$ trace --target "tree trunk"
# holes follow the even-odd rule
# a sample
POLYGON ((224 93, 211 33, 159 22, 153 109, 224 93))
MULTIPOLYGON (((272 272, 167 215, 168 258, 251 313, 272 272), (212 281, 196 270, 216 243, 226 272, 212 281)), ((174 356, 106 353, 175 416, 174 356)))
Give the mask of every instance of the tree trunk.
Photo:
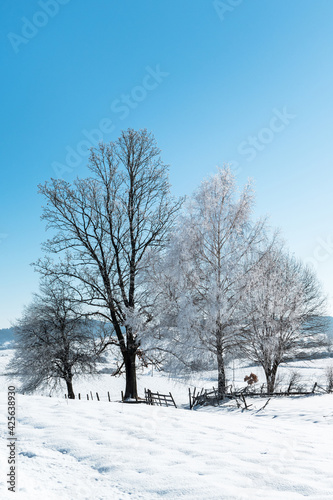
POLYGON ((218 392, 220 397, 224 397, 226 386, 225 366, 223 352, 223 330, 221 324, 220 318, 218 318, 217 323, 217 329, 215 333, 216 339, 216 349, 218 369, 218 392))
POLYGON ((133 351, 125 354, 124 358, 126 378, 125 399, 131 398, 136 400, 138 396, 137 393, 137 389, 136 366, 136 349, 133 353, 133 351))
POLYGON ((75 395, 73 390, 72 379, 66 379, 67 390, 68 398, 69 399, 75 399, 75 395))
POLYGON ((222 351, 217 352, 218 372, 218 392, 220 397, 223 397, 225 393, 226 385, 225 369, 223 356, 222 351))
POLYGON ((265 368, 266 381, 267 385, 267 391, 270 395, 271 394, 274 392, 275 387, 275 383, 277 370, 277 366, 273 366, 272 368, 265 368))

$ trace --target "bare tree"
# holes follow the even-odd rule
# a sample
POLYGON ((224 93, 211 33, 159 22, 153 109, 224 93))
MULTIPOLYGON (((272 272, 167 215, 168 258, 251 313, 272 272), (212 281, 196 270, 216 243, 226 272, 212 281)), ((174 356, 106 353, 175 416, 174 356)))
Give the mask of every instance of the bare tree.
POLYGON ((314 273, 295 258, 286 253, 280 245, 270 249, 257 263, 252 271, 247 284, 248 292, 245 296, 241 306, 243 311, 244 323, 241 329, 242 347, 245 354, 252 360, 260 364, 265 372, 268 393, 272 393, 274 389, 277 371, 280 364, 290 357, 301 357, 304 347, 312 347, 323 344, 327 323, 324 313, 325 301, 319 284, 314 273))
POLYGON ((173 225, 181 201, 174 201, 170 195, 167 166, 163 164, 154 137, 145 130, 135 131, 131 129, 123 132, 118 140, 107 145, 102 144, 91 152, 89 167, 94 176, 87 179, 77 179, 72 185, 62 180, 55 180, 40 187, 40 191, 48 201, 42 217, 49 223, 47 227, 56 230, 57 234, 43 246, 47 252, 65 255, 61 262, 55 263, 49 258, 37 263, 37 269, 44 274, 73 279, 76 284, 76 292, 81 294, 81 302, 95 310, 95 314, 112 324, 117 338, 110 338, 108 343, 117 345, 120 349, 126 376, 125 398, 137 398, 136 359, 140 351, 140 333, 136 319, 141 312, 142 304, 146 303, 144 282, 137 286, 137 278, 142 269, 146 252, 152 248, 159 249, 163 247, 168 232, 173 225))
POLYGON ((94 337, 91 322, 84 318, 72 294, 68 293, 68 287, 58 282, 43 282, 40 295, 35 295, 33 302, 27 307, 15 327, 15 353, 14 358, 10 363, 10 367, 23 381, 21 389, 24 392, 30 392, 41 386, 54 385, 61 379, 65 381, 67 388, 68 398, 74 399, 73 380, 74 375, 82 373, 94 373, 98 356, 98 343, 94 337))

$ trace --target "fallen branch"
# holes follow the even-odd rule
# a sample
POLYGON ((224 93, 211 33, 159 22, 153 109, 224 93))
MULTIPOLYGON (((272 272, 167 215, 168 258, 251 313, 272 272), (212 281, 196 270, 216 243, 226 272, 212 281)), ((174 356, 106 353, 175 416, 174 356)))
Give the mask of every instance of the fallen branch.
POLYGON ((271 399, 272 398, 269 398, 264 405, 264 406, 259 409, 254 413, 256 413, 260 412, 260 411, 265 409, 271 399))

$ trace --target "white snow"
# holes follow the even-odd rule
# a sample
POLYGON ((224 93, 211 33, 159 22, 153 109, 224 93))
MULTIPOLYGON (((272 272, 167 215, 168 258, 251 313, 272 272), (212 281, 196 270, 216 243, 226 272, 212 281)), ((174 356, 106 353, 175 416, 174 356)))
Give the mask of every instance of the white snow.
MULTIPOLYGON (((6 388, 10 380, 0 376, 0 463, 0 499, 91 499, 95 500, 146 499, 263 499, 267 500, 308 498, 321 500, 333 498, 332 466, 333 462, 332 431, 333 417, 333 395, 272 399, 264 410, 257 412, 267 399, 255 400, 252 411, 242 412, 232 402, 220 408, 206 407, 193 411, 186 409, 189 383, 178 382, 155 372, 139 376, 140 394, 145 386, 152 390, 171 391, 179 408, 166 408, 115 402, 124 386, 123 380, 113 378, 105 374, 94 380, 79 379, 73 387, 82 392, 99 391, 103 398, 102 402, 82 400, 67 401, 64 397, 27 396, 18 394, 17 429, 18 491, 14 495, 6 487, 7 457, 6 388), (106 394, 109 389, 113 402, 109 403, 106 394)), ((292 363, 292 370, 295 365, 311 379, 323 377, 325 365, 330 364, 330 360, 318 360, 312 363, 292 363)), ((10 350, 0 352, 0 374, 10 355, 10 350)), ((212 372, 200 384, 208 387, 214 385, 212 372)), ((237 371, 239 379, 255 368, 247 368, 237 371)))

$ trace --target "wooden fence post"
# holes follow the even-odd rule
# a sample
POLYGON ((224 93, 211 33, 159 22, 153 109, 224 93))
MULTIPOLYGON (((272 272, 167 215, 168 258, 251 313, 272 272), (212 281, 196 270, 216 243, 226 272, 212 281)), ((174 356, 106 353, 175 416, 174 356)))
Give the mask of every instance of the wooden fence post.
POLYGON ((196 391, 196 387, 194 387, 192 398, 192 408, 194 407, 195 403, 195 397, 196 391))
POLYGON ((172 400, 175 407, 177 408, 176 404, 172 395, 170 391, 169 394, 172 400))

